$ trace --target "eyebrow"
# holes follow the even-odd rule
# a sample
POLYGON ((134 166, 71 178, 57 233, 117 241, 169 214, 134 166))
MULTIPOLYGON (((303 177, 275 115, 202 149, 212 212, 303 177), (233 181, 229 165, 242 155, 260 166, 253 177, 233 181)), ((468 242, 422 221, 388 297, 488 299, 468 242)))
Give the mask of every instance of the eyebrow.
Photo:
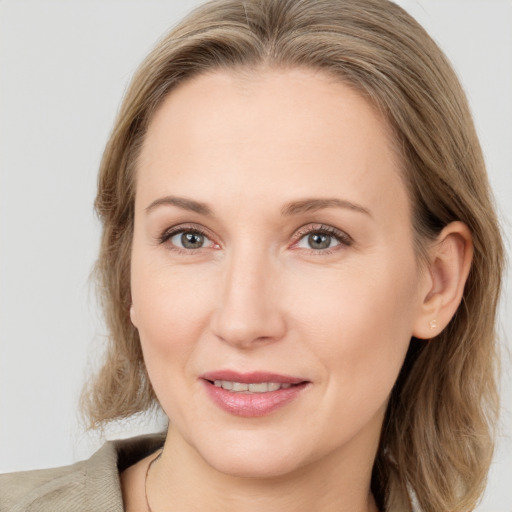
MULTIPOLYGON (((291 216, 309 212, 314 212, 322 209, 331 208, 342 208, 351 210, 362 213, 371 217, 371 213, 367 208, 349 201, 337 198, 310 198, 296 201, 285 204, 281 210, 281 216, 291 216)), ((147 213, 159 206, 164 205, 171 205, 185 210, 194 212, 204 216, 213 217, 213 210, 205 203, 182 197, 172 196, 167 196, 154 200, 146 209, 147 213)))
POLYGON ((371 212, 366 208, 350 201, 337 198, 310 198, 301 200, 288 203, 282 208, 281 213, 284 216, 290 216, 308 212, 312 212, 327 208, 342 208, 351 210, 362 213, 371 217, 371 212))
POLYGON ((194 200, 181 197, 171 196, 167 196, 158 199, 152 202, 146 209, 147 213, 159 206, 164 205, 170 205, 178 207, 182 209, 194 212, 205 216, 212 217, 213 213, 210 207, 205 203, 199 202, 194 200))

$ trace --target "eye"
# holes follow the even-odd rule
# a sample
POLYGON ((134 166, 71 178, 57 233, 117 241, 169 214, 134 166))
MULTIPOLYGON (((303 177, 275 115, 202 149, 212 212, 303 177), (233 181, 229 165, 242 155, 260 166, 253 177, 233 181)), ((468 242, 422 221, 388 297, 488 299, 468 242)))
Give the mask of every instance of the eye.
POLYGON ((300 230, 296 235, 299 239, 294 245, 294 247, 304 249, 311 250, 315 252, 319 252, 330 253, 329 249, 335 250, 341 246, 350 246, 353 242, 350 236, 334 227, 322 225, 310 225, 300 230))
POLYGON ((159 240, 161 244, 168 243, 174 250, 193 251, 205 248, 216 247, 216 244, 201 230, 196 227, 192 228, 182 227, 176 227, 178 228, 173 228, 163 233, 159 240))
POLYGON ((296 245, 302 249, 313 249, 315 250, 330 249, 330 248, 340 244, 339 240, 336 240, 333 235, 326 234, 319 231, 314 232, 309 234, 302 237, 296 245))
POLYGON ((196 232, 181 232, 169 238, 170 242, 174 245, 187 249, 198 249, 202 247, 207 239, 203 234, 196 232))
POLYGON ((325 249, 329 248, 335 245, 339 245, 341 243, 332 236, 319 232, 315 232, 310 234, 303 237, 296 246, 303 248, 309 248, 318 250, 325 249))

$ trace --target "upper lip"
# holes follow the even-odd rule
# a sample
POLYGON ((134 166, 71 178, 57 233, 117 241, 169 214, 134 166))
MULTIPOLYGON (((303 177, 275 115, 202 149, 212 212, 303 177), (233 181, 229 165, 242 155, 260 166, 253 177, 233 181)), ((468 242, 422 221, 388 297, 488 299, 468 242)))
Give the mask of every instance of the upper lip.
POLYGON ((252 383, 257 383, 270 382, 284 384, 284 383, 295 384, 306 382, 306 380, 299 377, 279 374, 268 372, 258 371, 247 373, 241 373, 231 370, 221 370, 217 371, 213 371, 202 374, 200 378, 210 381, 214 381, 219 380, 235 382, 251 384, 252 383))

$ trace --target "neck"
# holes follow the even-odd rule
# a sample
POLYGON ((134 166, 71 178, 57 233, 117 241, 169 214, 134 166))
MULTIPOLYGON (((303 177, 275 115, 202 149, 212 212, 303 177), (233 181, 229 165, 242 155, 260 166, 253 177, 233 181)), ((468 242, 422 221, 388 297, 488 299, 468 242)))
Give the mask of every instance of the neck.
POLYGON ((313 510, 320 512, 378 512, 370 491, 371 470, 377 447, 365 444, 363 439, 361 445, 329 454, 319 460, 312 462, 285 475, 253 478, 226 474, 218 471, 204 461, 201 457, 177 432, 170 428, 162 455, 152 467, 147 484, 148 499, 153 512, 166 511, 190 512, 200 510, 211 512, 251 512, 292 510, 296 512, 309 512, 313 510))

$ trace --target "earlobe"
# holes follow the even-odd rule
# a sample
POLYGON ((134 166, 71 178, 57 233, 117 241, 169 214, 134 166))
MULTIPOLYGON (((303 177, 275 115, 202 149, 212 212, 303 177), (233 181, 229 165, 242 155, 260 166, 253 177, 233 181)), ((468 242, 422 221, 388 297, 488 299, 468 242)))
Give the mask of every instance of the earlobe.
POLYGON ((137 327, 136 317, 134 305, 132 303, 130 306, 130 319, 135 328, 136 327, 137 327))
POLYGON ((414 337, 422 339, 429 339, 438 335, 447 325, 457 310, 462 299, 465 284, 470 270, 473 252, 472 238, 469 228, 463 222, 457 221, 449 224, 444 228, 429 249, 428 279, 425 279, 425 286, 422 292, 422 300, 419 313, 415 321, 413 332, 414 337))

